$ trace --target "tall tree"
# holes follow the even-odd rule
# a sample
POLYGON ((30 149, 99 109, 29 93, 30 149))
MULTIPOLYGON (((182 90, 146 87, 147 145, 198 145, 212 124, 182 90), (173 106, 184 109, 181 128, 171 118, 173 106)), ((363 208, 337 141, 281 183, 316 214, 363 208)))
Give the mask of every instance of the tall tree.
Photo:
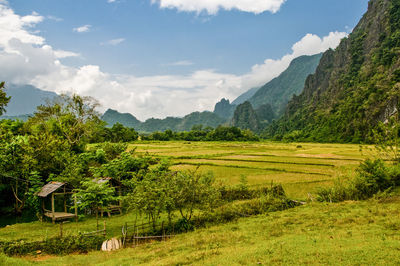
POLYGON ((5 108, 8 103, 9 102, 11 97, 7 97, 6 93, 4 91, 5 82, 1 82, 0 85, 0 115, 1 115, 6 112, 5 108))
POLYGON ((45 130, 58 137, 67 141, 74 151, 82 151, 85 145, 91 136, 97 132, 102 125, 100 115, 96 110, 99 104, 96 100, 90 97, 84 97, 77 95, 67 96, 69 95, 61 95, 45 105, 39 106, 37 111, 33 117, 28 120, 28 124, 33 126, 33 129, 41 131, 45 130))

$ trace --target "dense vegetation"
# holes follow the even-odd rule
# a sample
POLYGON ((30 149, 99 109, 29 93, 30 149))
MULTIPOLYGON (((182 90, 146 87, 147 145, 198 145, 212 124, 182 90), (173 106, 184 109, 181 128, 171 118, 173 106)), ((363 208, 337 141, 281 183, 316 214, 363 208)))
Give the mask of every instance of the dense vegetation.
POLYGON ((218 127, 214 129, 210 127, 203 127, 202 125, 198 125, 192 127, 191 131, 175 132, 168 130, 161 132, 154 132, 148 135, 141 135, 141 140, 156 140, 165 141, 174 140, 197 141, 259 141, 259 137, 255 135, 252 131, 248 130, 242 130, 237 127, 218 126, 218 127))
POLYGON ((400 22, 400 2, 396 0, 371 0, 368 11, 348 38, 344 39, 335 51, 331 50, 325 52, 315 74, 308 77, 302 94, 293 98, 287 107, 285 116, 268 128, 265 135, 279 139, 285 138, 308 141, 339 142, 374 142, 374 130, 378 127, 379 122, 383 122, 392 116, 398 116, 400 88, 399 69, 400 31, 398 26, 400 22))

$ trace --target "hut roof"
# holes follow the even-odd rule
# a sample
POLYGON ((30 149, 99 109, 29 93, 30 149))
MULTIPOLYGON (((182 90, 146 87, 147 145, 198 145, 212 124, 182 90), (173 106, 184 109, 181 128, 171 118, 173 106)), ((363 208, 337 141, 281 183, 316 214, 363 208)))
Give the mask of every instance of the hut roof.
POLYGON ((38 194, 39 197, 47 197, 47 196, 55 191, 64 185, 65 185, 65 183, 52 181, 44 186, 42 188, 38 194))

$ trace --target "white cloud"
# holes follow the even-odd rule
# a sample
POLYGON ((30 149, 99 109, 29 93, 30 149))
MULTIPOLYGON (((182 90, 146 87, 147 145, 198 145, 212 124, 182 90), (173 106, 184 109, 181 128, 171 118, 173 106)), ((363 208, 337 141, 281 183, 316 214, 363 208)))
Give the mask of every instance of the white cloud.
MULTIPOLYGON (((112 108, 124 112, 129 112, 143 120, 150 117, 182 116, 194 111, 212 110, 216 102, 224 97, 232 100, 240 94, 252 87, 261 85, 279 75, 290 63, 292 59, 302 55, 309 55, 321 52, 331 47, 336 47, 341 39, 347 33, 333 32, 322 38, 309 33, 293 46, 291 52, 277 60, 266 59, 262 64, 255 65, 247 74, 239 75, 221 73, 208 69, 195 71, 188 75, 167 75, 138 77, 133 75, 115 75, 103 72, 99 66, 93 65, 86 65, 79 67, 69 67, 60 62, 60 58, 80 55, 76 53, 55 49, 46 43, 44 38, 29 31, 44 18, 35 13, 26 17, 15 14, 13 10, 0 2, 0 79, 10 83, 31 84, 45 90, 60 92, 76 93, 97 98, 104 108, 112 108)), ((172 64, 179 65, 187 65, 190 61, 179 61, 172 64)), ((120 43, 121 41, 109 43, 120 43)))
POLYGON ((50 15, 46 17, 48 18, 46 19, 52 20, 58 22, 64 21, 62 20, 64 19, 54 16, 50 15))
POLYGON ((107 0, 107 3, 112 3, 116 2, 116 0, 107 0))
POLYGON ((102 45, 110 45, 114 46, 118 45, 126 40, 123 38, 117 38, 119 39, 115 39, 109 40, 105 42, 99 43, 102 45))
POLYGON ((230 10, 234 9, 239 10, 244 12, 248 12, 258 14, 268 11, 273 13, 278 12, 282 4, 287 0, 151 0, 152 3, 158 3, 161 8, 177 9, 178 11, 193 12, 199 13, 204 12, 213 15, 217 14, 220 9, 226 10, 230 10))
POLYGON ((75 32, 81 33, 88 32, 89 32, 91 27, 91 25, 84 25, 79 27, 73 28, 74 33, 75 32))
POLYGON ((73 52, 69 51, 61 50, 54 50, 54 53, 55 57, 61 59, 61 58, 76 57, 80 57, 80 54, 78 53, 73 52))
POLYGON ((243 86, 246 88, 250 88, 260 86, 276 77, 285 70, 293 59, 303 55, 311 55, 323 52, 331 48, 336 48, 339 44, 341 39, 348 35, 344 32, 331 32, 329 35, 322 38, 313 34, 307 34, 299 41, 292 46, 292 50, 290 54, 285 55, 281 58, 277 60, 267 59, 261 64, 257 64, 253 66, 251 72, 243 76, 243 86))
POLYGON ((183 61, 178 61, 170 63, 164 64, 166 66, 189 66, 194 65, 194 63, 188 60, 181 60, 183 61))

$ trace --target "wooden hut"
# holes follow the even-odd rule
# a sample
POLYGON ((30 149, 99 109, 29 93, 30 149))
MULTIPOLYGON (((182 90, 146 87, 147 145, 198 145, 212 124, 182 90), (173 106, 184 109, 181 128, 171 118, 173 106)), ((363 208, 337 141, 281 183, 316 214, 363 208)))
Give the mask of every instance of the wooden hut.
MULTIPOLYGON (((116 192, 120 197, 122 192, 121 190, 122 184, 118 181, 117 180, 110 177, 102 177, 104 178, 94 179, 93 182, 100 184, 105 183, 109 183, 111 186, 115 188, 116 192)), ((117 201, 119 202, 115 202, 114 204, 111 204, 108 206, 106 211, 109 217, 110 217, 112 212, 113 213, 120 212, 118 213, 122 214, 122 204, 120 200, 117 201)), ((103 216, 104 211, 101 208, 100 211, 102 218, 103 216)))
POLYGON ((44 185, 37 195, 42 198, 42 207, 44 216, 51 218, 54 224, 57 220, 63 220, 75 218, 77 222, 77 211, 76 198, 73 192, 66 192, 66 184, 61 182, 54 182, 54 181, 44 185), (55 196, 63 196, 64 212, 57 212, 55 209, 55 196), (74 201, 74 205, 75 213, 67 213, 67 195, 73 195, 74 201), (45 209, 45 199, 49 197, 51 194, 51 210, 45 209))

